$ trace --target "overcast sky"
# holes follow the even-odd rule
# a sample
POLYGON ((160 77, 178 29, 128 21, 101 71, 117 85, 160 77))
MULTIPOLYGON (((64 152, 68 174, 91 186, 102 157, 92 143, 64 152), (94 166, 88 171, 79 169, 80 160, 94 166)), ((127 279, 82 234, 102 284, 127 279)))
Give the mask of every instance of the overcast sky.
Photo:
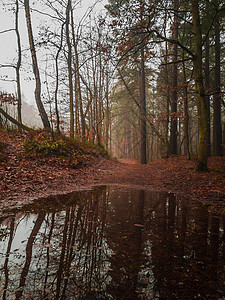
MULTIPOLYGON (((16 64, 17 60, 17 43, 15 31, 10 32, 2 33, 0 35, 1 42, 0 53, 0 65, 9 65, 16 64)), ((35 85, 33 73, 31 68, 27 68, 24 62, 29 62, 31 65, 31 59, 30 54, 27 50, 22 53, 27 53, 28 55, 26 59, 23 55, 22 62, 21 80, 22 90, 26 101, 31 104, 35 104, 34 97, 34 93, 35 85), (33 80, 29 80, 30 77, 33 80)), ((0 91, 6 91, 12 93, 16 93, 16 82, 11 80, 15 80, 15 70, 12 68, 0 68, 0 91)), ((13 28, 15 23, 15 18, 14 14, 3 9, 3 3, 7 3, 10 1, 4 0, 0 0, 0 32, 13 28)), ((19 25, 21 37, 22 45, 22 51, 29 47, 27 35, 27 29, 25 19, 25 15, 23 7, 21 7, 19 17, 19 25)), ((94 1, 86 0, 82 0, 80 5, 75 10, 77 18, 77 21, 83 16, 90 6, 96 2, 94 1)), ((37 37, 37 35, 40 23, 43 23, 43 16, 36 12, 32 12, 31 15, 34 37, 37 37)), ((100 11, 104 9, 104 6, 107 2, 107 0, 99 0, 99 2, 96 6, 96 11, 100 11)), ((38 9, 38 4, 34 5, 38 9)), ((37 3, 40 1, 35 1, 37 3)), ((46 16, 45 19, 47 21, 46 16)))

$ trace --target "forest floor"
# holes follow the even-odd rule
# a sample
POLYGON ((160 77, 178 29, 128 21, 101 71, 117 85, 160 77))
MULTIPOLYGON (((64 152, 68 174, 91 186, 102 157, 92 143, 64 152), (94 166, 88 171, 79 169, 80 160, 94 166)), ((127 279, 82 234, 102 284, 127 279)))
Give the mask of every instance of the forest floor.
POLYGON ((180 194, 210 206, 210 210, 220 213, 225 211, 225 157, 209 157, 209 171, 200 173, 196 171, 196 158, 189 160, 180 156, 162 159, 143 165, 139 164, 132 160, 122 160, 118 161, 105 158, 99 155, 89 156, 83 163, 76 166, 70 165, 70 161, 59 161, 54 158, 29 158, 24 152, 22 145, 23 138, 19 136, 12 136, 8 135, 3 137, 5 145, 5 151, 7 155, 7 160, 0 162, 0 209, 3 210, 20 207, 31 202, 35 199, 69 192, 80 189, 88 189, 91 187, 101 185, 117 185, 147 190, 163 191, 180 194))

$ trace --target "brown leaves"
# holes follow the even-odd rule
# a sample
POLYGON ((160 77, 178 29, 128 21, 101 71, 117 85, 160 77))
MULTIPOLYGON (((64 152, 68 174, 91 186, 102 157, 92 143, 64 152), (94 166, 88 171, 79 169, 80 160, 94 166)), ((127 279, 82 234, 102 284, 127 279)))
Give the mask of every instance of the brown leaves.
POLYGON ((17 104, 17 100, 16 97, 12 94, 4 93, 0 92, 0 105, 4 103, 13 104, 11 105, 15 105, 17 104))

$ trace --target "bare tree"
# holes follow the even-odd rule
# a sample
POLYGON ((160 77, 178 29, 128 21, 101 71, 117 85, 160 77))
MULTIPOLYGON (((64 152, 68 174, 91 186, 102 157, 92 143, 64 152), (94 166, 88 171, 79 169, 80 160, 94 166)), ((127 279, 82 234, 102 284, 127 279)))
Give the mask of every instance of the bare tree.
POLYGON ((32 58, 32 60, 33 70, 36 82, 35 94, 35 98, 38 109, 43 123, 44 128, 50 128, 50 123, 41 99, 41 81, 40 76, 37 59, 34 41, 33 37, 33 33, 32 29, 30 11, 29 0, 24 0, 25 11, 27 26, 29 42, 30 46, 30 50, 32 58))

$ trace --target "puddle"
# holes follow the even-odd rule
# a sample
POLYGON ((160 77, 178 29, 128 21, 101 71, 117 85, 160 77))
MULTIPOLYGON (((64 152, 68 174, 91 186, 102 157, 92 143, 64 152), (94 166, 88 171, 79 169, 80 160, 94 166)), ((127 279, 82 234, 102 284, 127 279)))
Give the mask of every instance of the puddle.
POLYGON ((63 196, 44 199, 0 218, 0 295, 1 299, 122 299, 225 299, 225 240, 224 236, 225 222, 225 217, 213 215, 208 211, 207 207, 170 194, 109 186, 103 186, 90 191, 76 192, 63 196))

